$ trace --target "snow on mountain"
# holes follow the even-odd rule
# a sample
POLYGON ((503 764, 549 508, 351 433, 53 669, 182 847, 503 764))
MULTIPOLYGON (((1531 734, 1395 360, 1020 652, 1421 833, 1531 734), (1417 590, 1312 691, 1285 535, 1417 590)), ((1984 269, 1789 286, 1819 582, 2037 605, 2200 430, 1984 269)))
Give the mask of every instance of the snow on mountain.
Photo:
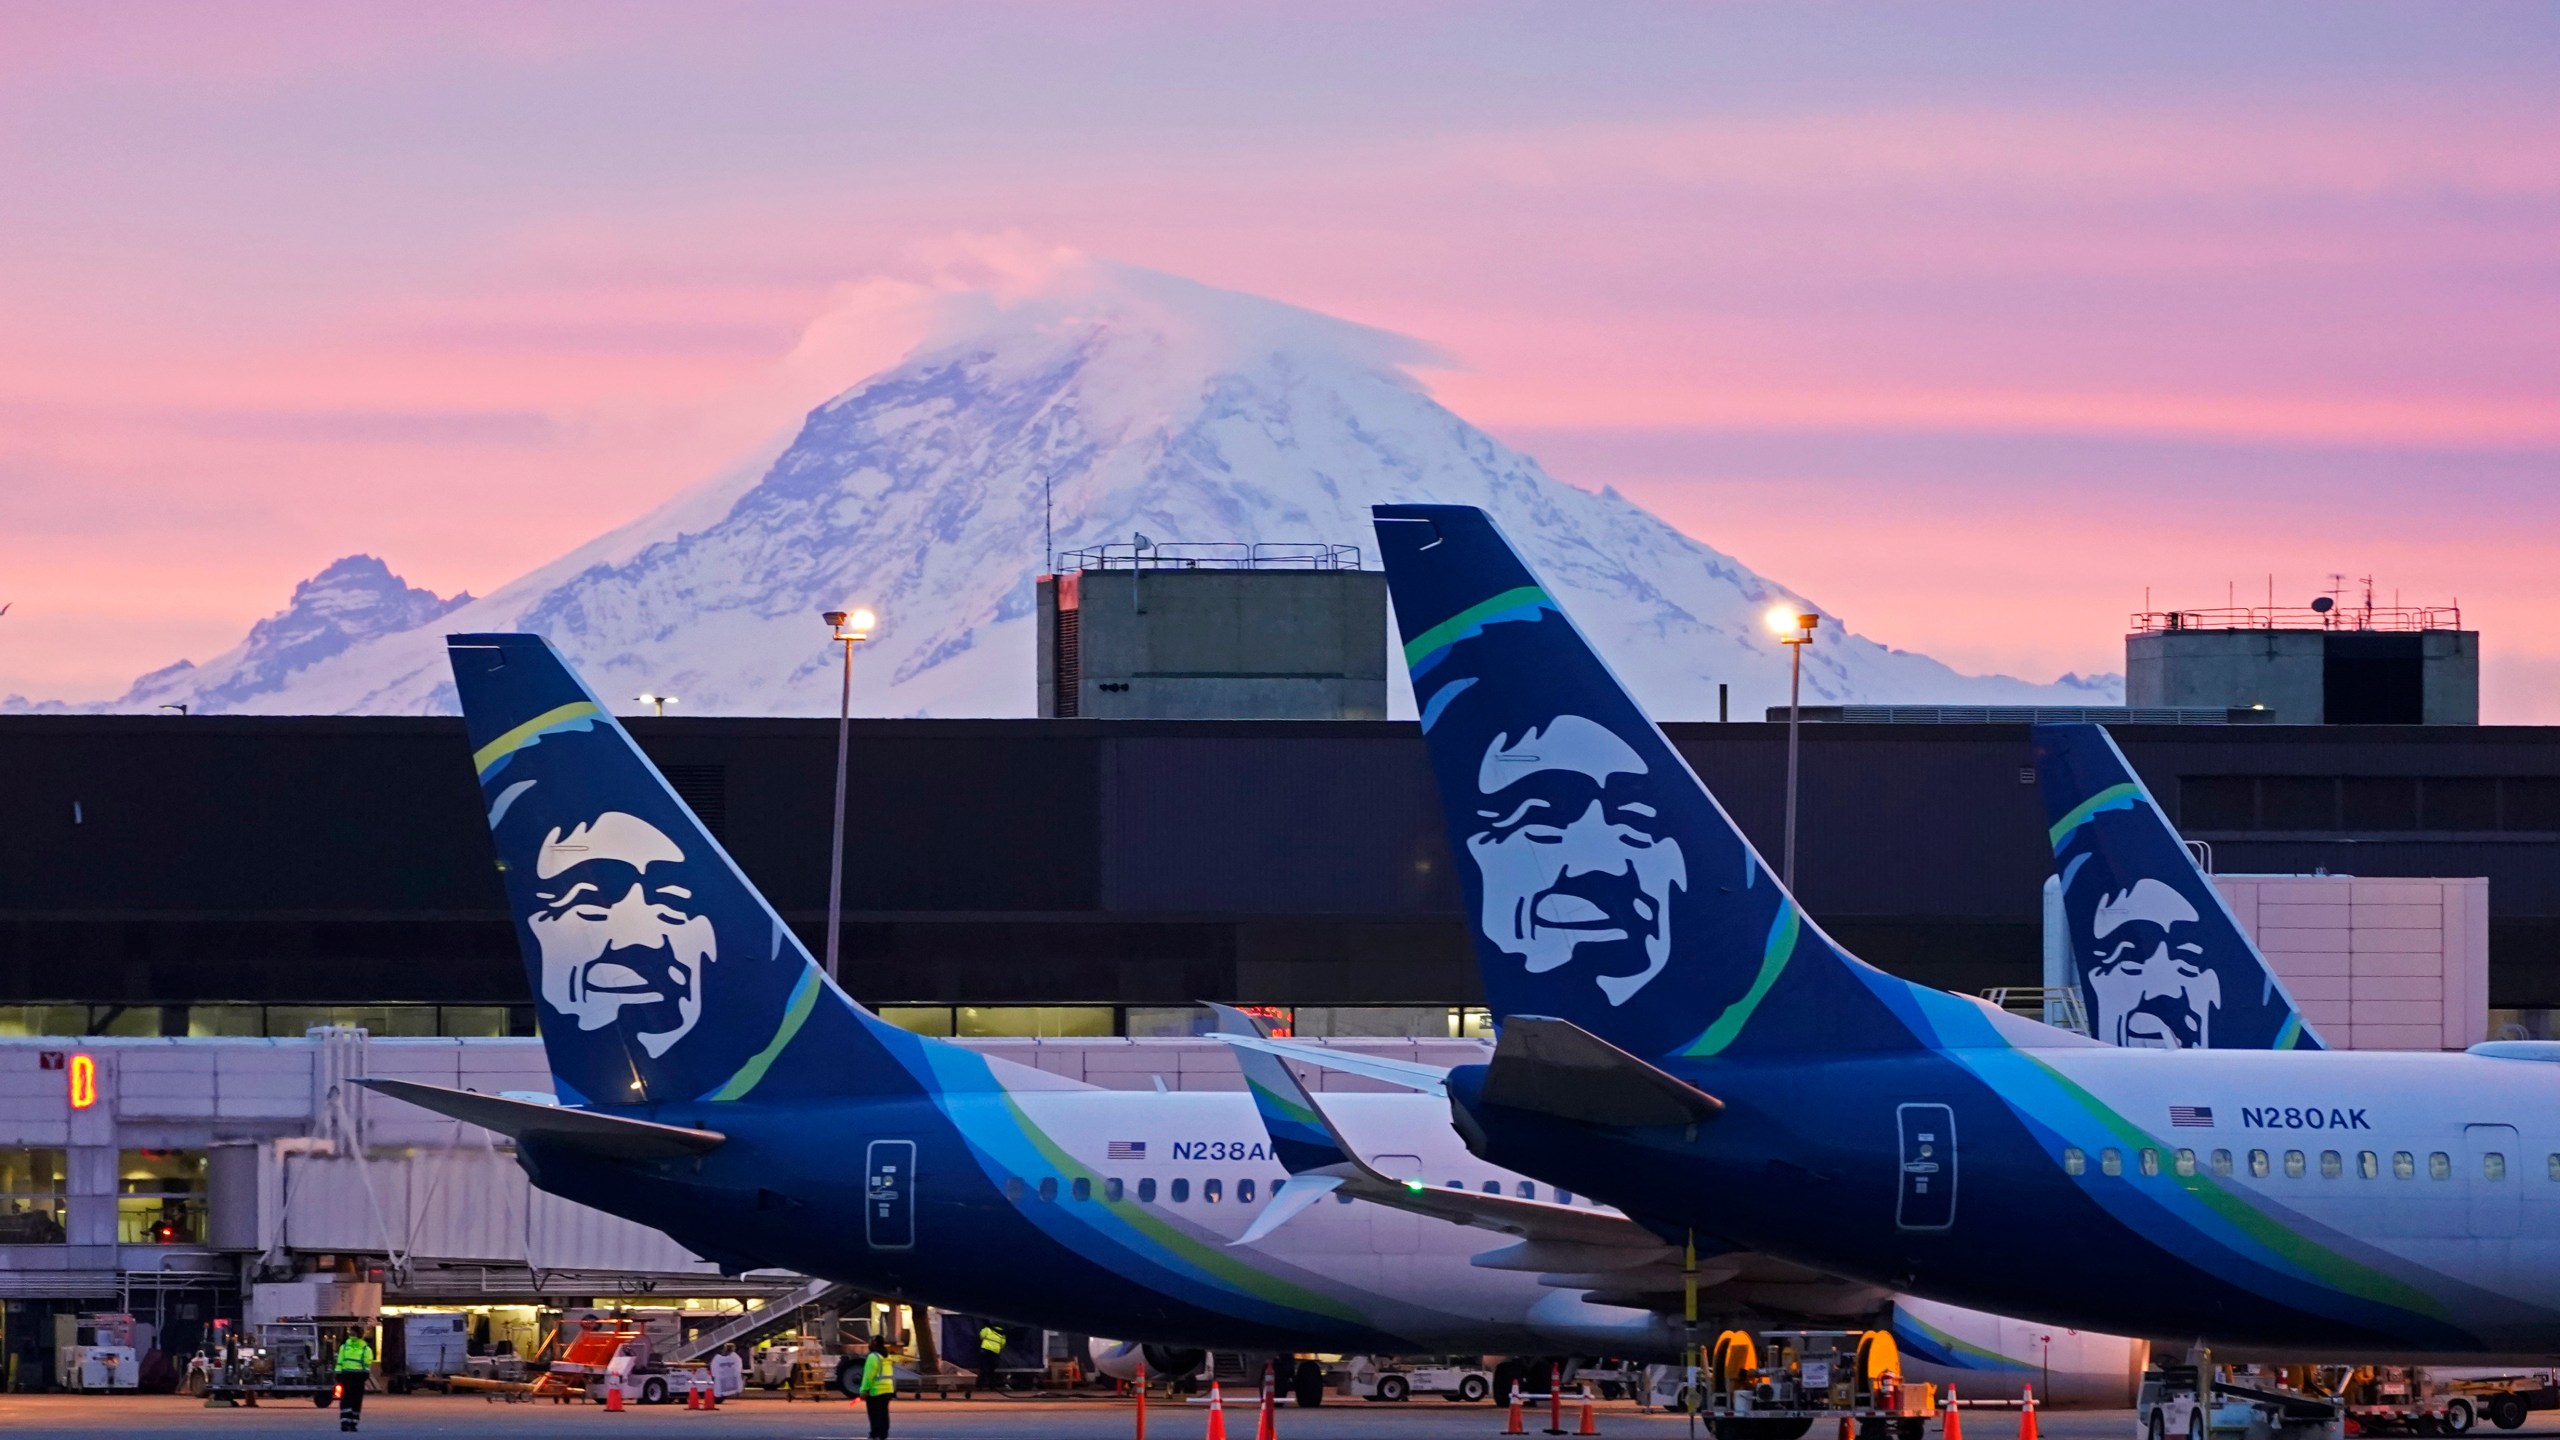
MULTIPOLYGON (((1130 539, 1346 541, 1375 556, 1367 506, 1387 500, 1474 503, 1492 512, 1644 702, 1666 719, 1713 715, 1717 683, 1729 683, 1738 718, 1785 699, 1787 656, 1759 619, 1773 600, 1799 597, 1615 495, 1570 488, 1432 400, 1402 367, 1432 358, 1414 342, 1296 308, 1145 271, 1093 264, 1034 298, 956 300, 939 334, 898 365, 817 408, 788 443, 477 602, 390 601, 381 580, 332 580, 351 560, 298 589, 295 604, 218 662, 146 676, 127 702, 186 699, 205 712, 420 713, 454 708, 440 636, 462 630, 532 629, 550 636, 612 705, 644 690, 678 695, 682 714, 833 714, 835 656, 817 612, 859 602, 879 612, 882 626, 856 659, 856 709, 872 715, 1028 715, 1034 707, 1032 577, 1043 569, 1044 479, 1059 549, 1130 539), (321 586, 348 583, 351 609, 329 610, 321 586)), ((2122 689, 2115 676, 2042 683, 1961 673, 1829 625, 1805 659, 1808 702, 2111 703, 2122 689)))
POLYGON ((115 710, 149 709, 167 703, 185 703, 198 713, 250 709, 256 700, 285 692, 306 669, 379 637, 411 632, 471 602, 468 593, 447 599, 408 584, 377 557, 359 554, 338 560, 296 587, 287 608, 255 624, 243 644, 200 667, 184 660, 139 678, 125 695, 105 708, 115 710))

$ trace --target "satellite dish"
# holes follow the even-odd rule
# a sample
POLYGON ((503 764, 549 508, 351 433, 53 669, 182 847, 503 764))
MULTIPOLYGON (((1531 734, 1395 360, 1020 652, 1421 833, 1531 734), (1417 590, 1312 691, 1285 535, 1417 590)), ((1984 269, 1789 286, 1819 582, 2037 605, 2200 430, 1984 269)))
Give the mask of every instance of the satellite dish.
POLYGON ((2320 614, 2326 614, 2334 608, 2335 602, 2331 597, 2325 595, 2314 598, 2309 605, 2313 612, 2320 614))

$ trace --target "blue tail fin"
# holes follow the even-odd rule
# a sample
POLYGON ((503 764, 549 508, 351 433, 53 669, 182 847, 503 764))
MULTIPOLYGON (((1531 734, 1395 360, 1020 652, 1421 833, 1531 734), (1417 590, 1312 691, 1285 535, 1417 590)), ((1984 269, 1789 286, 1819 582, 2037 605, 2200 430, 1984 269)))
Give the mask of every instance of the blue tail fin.
POLYGON ((2095 1037, 2110 1044, 2229 1049, 2325 1049, 2106 730, 2095 724, 2035 726, 2036 765, 2078 982, 2095 1037))
POLYGON ((1561 1017, 1644 1059, 1782 1050, 1916 1046, 1905 985, 1850 957, 1813 924, 1483 511, 1461 506, 1397 505, 1374 507, 1388 581, 1493 1012, 1561 1017))
POLYGON ((914 1093, 925 1069, 912 1038, 861 1011, 835 987, 608 711, 538 635, 493 634, 448 636, 449 652, 494 842, 556 1085, 568 1103, 609 1105, 745 1099, 765 1085, 796 1096, 914 1093))

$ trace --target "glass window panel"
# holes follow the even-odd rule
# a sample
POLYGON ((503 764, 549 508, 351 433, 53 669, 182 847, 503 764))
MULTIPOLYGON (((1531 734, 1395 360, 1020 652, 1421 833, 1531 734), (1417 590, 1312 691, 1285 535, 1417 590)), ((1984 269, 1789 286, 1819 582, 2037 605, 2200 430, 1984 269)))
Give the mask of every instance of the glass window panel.
POLYGON ((1238 1204, 1250 1204, 1255 1202, 1257 1183, 1252 1178, 1238 1180, 1236 1191, 1236 1199, 1238 1204))
POLYGON ((1107 1202, 1116 1203, 1123 1201, 1125 1191, 1123 1178, 1112 1177, 1105 1180, 1105 1198, 1107 1202))
POLYGON ((1038 1183, 1039 1198, 1045 1202, 1054 1202, 1058 1194, 1058 1182, 1056 1176, 1043 1176, 1038 1183))
POLYGON ((1201 1187, 1201 1192, 1204 1203, 1213 1204, 1221 1203, 1223 1196, 1223 1183, 1220 1179, 1211 1178, 1204 1181, 1201 1187))
POLYGON ((1124 1010, 1125 1033, 1132 1038, 1182 1038, 1214 1033, 1217 1024, 1214 1014, 1202 1006, 1129 1006, 1124 1010))
POLYGON ((1092 1180, 1088 1177, 1076 1177, 1071 1184, 1071 1198, 1076 1201, 1090 1201, 1092 1194, 1092 1180))
POLYGON ((2378 1178, 2380 1173, 2379 1158, 2376 1152, 2365 1151, 2358 1154, 2358 1172, 2361 1178, 2368 1179, 2378 1178))
POLYGON ((2138 1151, 2138 1162, 2140 1173, 2146 1176, 2156 1176, 2159 1172, 2159 1152, 2156 1148, 2144 1147, 2138 1151))
POLYGON ((2414 1178, 2416 1171, 2414 1155, 2409 1151, 2394 1152, 2392 1163, 2394 1177, 2403 1180, 2414 1178))
POLYGON ((2230 1177, 2233 1173, 2233 1153, 2227 1149, 2216 1149, 2211 1153, 2210 1166, 2213 1174, 2222 1177, 2230 1177))
POLYGON ((951 1006, 890 1005, 879 1007, 876 1013, 891 1025, 915 1033, 949 1038, 955 1033, 951 1006))
POLYGON ((1156 1200, 1157 1182, 1152 1178, 1143 1178, 1138 1182, 1137 1197, 1141 1203, 1152 1203, 1156 1200))
POLYGON ((2249 1152, 2249 1172, 2253 1178, 2266 1178, 2270 1175, 2269 1153, 2262 1149, 2254 1149, 2249 1152))
POLYGON ((118 1237, 121 1244, 196 1244, 205 1238, 207 1157, 204 1151, 143 1149, 118 1151, 118 1237))
POLYGON ((250 1004, 196 1004, 188 1007, 187 1035, 193 1038, 256 1037, 267 1035, 264 1007, 250 1004))
POLYGON ((2121 1154, 2114 1146, 2102 1149, 2100 1157, 2101 1171, 2104 1175, 2115 1176, 2122 1174, 2121 1154))
POLYGON ((1444 1006, 1295 1006, 1295 1030, 1300 1037, 1450 1038, 1457 1033, 1457 1009, 1444 1006))
POLYGON ((1019 1202, 1025 1199, 1028 1193, 1026 1184, 1020 1176, 1008 1176, 1004 1183, 1004 1192, 1007 1199, 1013 1202, 1019 1202))
MULTIPOLYGON (((1555 1191, 1556 1204, 1569 1206, 1574 1203, 1574 1196, 1572 1192, 1559 1187, 1555 1191)), ((2560 1156, 2555 1156, 2555 1162, 2560 1162, 2560 1156)))
POLYGON ((1188 1178, 1178 1178, 1173 1180, 1168 1188, 1170 1201, 1174 1203, 1184 1203, 1188 1201, 1190 1188, 1188 1178))
POLYGON ((1113 1012, 1110 1006, 961 1006, 956 1011, 956 1034, 961 1037, 1099 1038, 1112 1036, 1113 1012))
POLYGON ((2552 1153, 2547 1158, 2547 1169, 2550 1180, 2560 1181, 2560 1153, 2552 1153))
POLYGON ((2429 1178, 2436 1180, 2448 1180, 2451 1174, 2451 1162, 2448 1152, 2431 1152, 2428 1161, 2429 1178))
POLYGON ((0 1245, 59 1244, 67 1240, 67 1151, 62 1148, 0 1148, 0 1245))
POLYGON ((2193 1177, 2196 1173, 2196 1155, 2192 1149, 2182 1148, 2175 1152, 2175 1173, 2182 1177, 2193 1177))
POLYGON ((2482 1173, 2484 1179, 2492 1182, 2503 1181, 2506 1177, 2506 1157, 2501 1152, 2484 1152, 2482 1156, 2482 1173))
POLYGON ((2086 1165, 2085 1152, 2077 1147, 2065 1147, 2062 1153, 2062 1164, 2067 1174, 2077 1176, 2085 1173, 2086 1165))
POLYGON ((472 1038, 503 1037, 509 1033, 509 1006, 444 1006, 439 1011, 439 1035, 472 1038))
POLYGON ((2306 1172, 2306 1153, 2299 1150, 2287 1150, 2284 1155, 2284 1173, 2289 1178, 2302 1178, 2306 1172))
POLYGON ((310 1006, 267 1006, 266 1032, 272 1036, 300 1036, 319 1026, 345 1026, 362 1028, 372 1035, 388 1037, 428 1037, 436 1035, 437 1007, 428 1005, 310 1006))
POLYGON ((2320 1156, 2320 1173, 2324 1179, 2339 1179, 2343 1172, 2343 1162, 2341 1153, 2334 1150, 2324 1150, 2320 1156))

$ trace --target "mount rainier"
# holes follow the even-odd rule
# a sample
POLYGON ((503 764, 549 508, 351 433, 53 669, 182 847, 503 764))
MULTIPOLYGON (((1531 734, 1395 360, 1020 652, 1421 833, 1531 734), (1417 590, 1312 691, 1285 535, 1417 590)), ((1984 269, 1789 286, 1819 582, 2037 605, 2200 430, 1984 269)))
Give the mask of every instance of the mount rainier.
MULTIPOLYGON (((1045 568, 1044 506, 1060 550, 1129 539, 1347 542, 1375 557, 1367 506, 1389 500, 1476 504, 1492 513, 1645 704, 1665 719, 1712 716, 1720 681, 1745 719, 1786 698, 1787 658, 1759 618, 1772 601, 1799 597, 1614 494, 1571 488, 1435 402, 1402 367, 1432 358, 1414 342, 1300 309, 1140 270, 1088 263, 1071 281, 1024 300, 974 295, 952 302, 940 333, 899 364, 818 407, 788 443, 483 598, 438 599, 362 555, 333 564, 228 655, 147 675, 108 710, 187 702, 199 713, 447 713, 455 708, 440 637, 454 631, 529 629, 549 636, 612 704, 645 689, 677 694, 685 714, 833 714, 838 682, 818 611, 860 602, 882 617, 854 672, 858 713, 915 716, 1026 716, 1034 710, 1032 578, 1045 568)), ((1804 659, 1806 699, 1820 702, 2115 703, 2116 676, 2042 683, 1959 672, 1829 625, 1804 659)), ((1414 713, 1398 664, 1394 713, 1414 713)))

